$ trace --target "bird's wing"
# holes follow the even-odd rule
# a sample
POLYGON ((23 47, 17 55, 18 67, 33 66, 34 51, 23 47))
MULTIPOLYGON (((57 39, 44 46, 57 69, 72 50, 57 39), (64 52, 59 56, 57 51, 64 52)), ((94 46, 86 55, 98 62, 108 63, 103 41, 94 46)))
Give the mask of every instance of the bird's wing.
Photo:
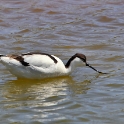
POLYGON ((47 68, 48 67, 56 64, 55 59, 54 61, 55 58, 54 57, 50 55, 51 56, 40 54, 32 54, 30 55, 24 55, 22 56, 24 60, 24 62, 29 63, 29 65, 33 65, 34 66, 47 68))
POLYGON ((49 68, 51 66, 55 65, 57 63, 57 59, 53 56, 48 54, 40 53, 25 53, 27 54, 15 55, 11 55, 1 56, 1 59, 3 63, 7 64, 11 64, 19 66, 33 66, 45 68, 49 68))

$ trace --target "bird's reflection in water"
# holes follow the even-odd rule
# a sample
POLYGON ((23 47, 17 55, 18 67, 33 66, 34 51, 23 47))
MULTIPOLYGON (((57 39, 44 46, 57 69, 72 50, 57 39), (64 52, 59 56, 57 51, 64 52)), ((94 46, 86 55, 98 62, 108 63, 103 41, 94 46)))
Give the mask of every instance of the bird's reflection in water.
MULTIPOLYGON (((71 97, 75 96, 79 94, 84 94, 89 88, 89 86, 91 82, 90 80, 85 80, 82 82, 77 83, 70 77, 61 77, 57 78, 54 78, 38 80, 19 79, 7 82, 8 83, 5 83, 2 93, 3 93, 4 101, 5 102, 9 104, 6 104, 6 106, 11 107, 11 102, 13 105, 13 102, 18 103, 18 106, 29 106, 29 105, 33 107, 40 106, 52 106, 62 102, 65 101, 71 97), (10 101, 10 105, 9 103, 10 101)), ((15 108, 17 106, 16 104, 15 108)))
POLYGON ((81 109, 82 105, 81 103, 80 105, 78 97, 74 97, 80 95, 81 99, 83 96, 89 89, 91 82, 90 80, 85 80, 82 82, 77 82, 72 79, 74 78, 68 77, 62 77, 60 78, 53 78, 49 79, 35 80, 19 79, 7 82, 4 84, 4 88, 2 90, 2 94, 3 100, 1 101, 1 105, 3 104, 4 111, 11 114, 7 114, 8 118, 12 118, 12 112, 16 113, 16 119, 14 115, 13 115, 15 119, 20 120, 20 115, 24 120, 22 121, 24 121, 30 118, 39 122, 45 122, 52 119, 54 120, 55 119, 59 120, 66 119, 64 115, 65 111, 67 112, 71 112, 76 109, 81 109))

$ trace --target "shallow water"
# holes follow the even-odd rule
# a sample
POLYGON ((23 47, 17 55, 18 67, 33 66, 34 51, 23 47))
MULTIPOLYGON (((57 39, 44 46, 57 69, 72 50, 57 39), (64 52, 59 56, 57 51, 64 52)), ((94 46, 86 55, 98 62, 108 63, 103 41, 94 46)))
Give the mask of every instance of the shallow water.
POLYGON ((5 124, 6 123, 15 124, 13 123, 24 124, 36 124, 40 123, 53 124, 57 123, 58 124, 80 123, 87 124, 124 124, 124 72, 123 57, 124 41, 123 43, 124 35, 124 2, 121 0, 111 0, 107 1, 103 0, 63 0, 29 0, 26 1, 22 0, 1 0, 0 5, 0 54, 18 53, 22 53, 30 51, 39 51, 53 54, 59 57, 66 63, 69 57, 78 52, 82 53, 86 55, 89 63, 99 70, 110 74, 105 75, 100 75, 86 67, 78 68, 73 72, 71 76, 67 77, 37 80, 18 79, 9 73, 1 63, 0 70, 0 122, 5 124))

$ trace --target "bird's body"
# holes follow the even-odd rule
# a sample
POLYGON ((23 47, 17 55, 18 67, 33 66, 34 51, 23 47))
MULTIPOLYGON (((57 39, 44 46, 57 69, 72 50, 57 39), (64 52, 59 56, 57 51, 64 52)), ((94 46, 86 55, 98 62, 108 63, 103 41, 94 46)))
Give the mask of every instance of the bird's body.
MULTIPOLYGON (((62 76, 69 75, 73 69, 77 66, 85 64, 87 66, 89 66, 90 65, 86 63, 86 56, 82 54, 78 53, 72 56, 64 66, 64 64, 61 59, 60 59, 57 57, 56 56, 44 53, 39 53, 31 52, 33 53, 28 53, 17 55, 0 55, 1 62, 4 64, 11 73, 19 78, 23 78, 38 79, 50 77, 62 76)), ((94 70, 98 72, 97 70, 93 68, 94 70)))

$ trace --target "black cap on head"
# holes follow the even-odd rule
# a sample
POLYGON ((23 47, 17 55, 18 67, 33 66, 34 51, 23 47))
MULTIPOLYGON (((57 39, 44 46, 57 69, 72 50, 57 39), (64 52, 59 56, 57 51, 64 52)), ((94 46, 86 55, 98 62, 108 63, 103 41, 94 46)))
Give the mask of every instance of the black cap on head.
POLYGON ((76 53, 74 56, 79 58, 84 62, 86 62, 86 56, 85 55, 80 53, 76 53))

